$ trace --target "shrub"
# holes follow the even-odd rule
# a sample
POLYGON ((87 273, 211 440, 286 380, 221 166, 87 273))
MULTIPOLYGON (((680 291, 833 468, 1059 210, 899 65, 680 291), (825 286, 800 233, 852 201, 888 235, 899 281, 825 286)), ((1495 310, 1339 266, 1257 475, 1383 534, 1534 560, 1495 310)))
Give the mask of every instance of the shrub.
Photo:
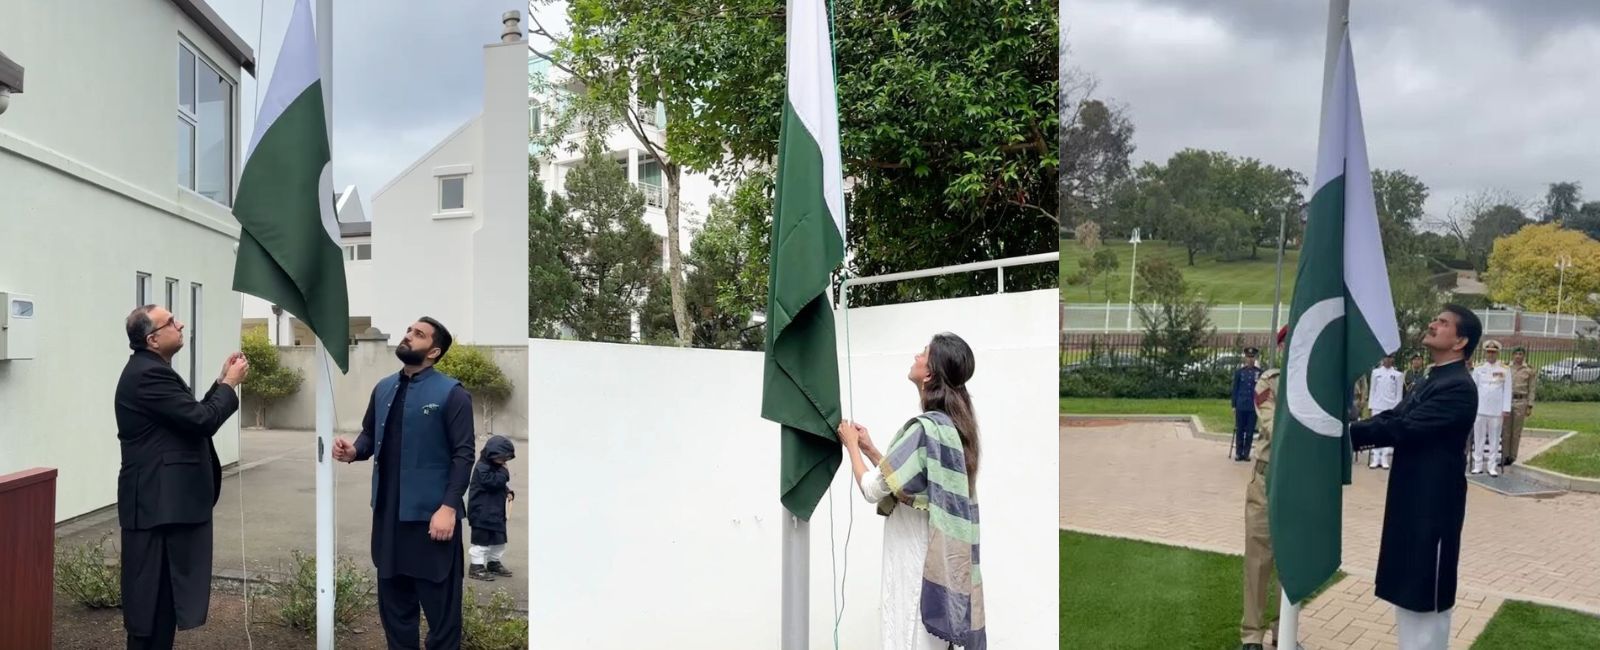
POLYGON ((497 590, 487 604, 480 603, 473 589, 467 588, 463 604, 462 623, 463 634, 462 645, 463 650, 510 650, 528 647, 528 617, 514 609, 512 597, 504 590, 497 590))
POLYGON ((1592 383, 1578 383, 1567 381, 1561 381, 1541 380, 1538 384, 1536 391, 1535 411, 1537 411, 1537 404, 1547 402, 1600 402, 1600 382, 1592 383))
MULTIPOLYGON (((265 593, 275 603, 277 618, 286 627, 304 632, 315 632, 317 622, 317 583, 315 557, 296 550, 292 554, 293 567, 286 580, 266 585, 265 593)), ((339 627, 346 629, 376 606, 375 580, 367 573, 359 570, 347 560, 340 560, 335 571, 334 582, 334 621, 339 627)))
POLYGON ((96 542, 80 544, 57 551, 55 565, 55 584, 58 590, 73 602, 94 609, 119 607, 121 603, 120 576, 120 558, 108 563, 104 546, 112 532, 106 532, 96 542))
POLYGON ((1211 370, 1186 373, 1177 378, 1167 376, 1154 366, 1124 366, 1120 367, 1088 367, 1062 371, 1060 381, 1060 396, 1065 397, 1181 399, 1192 398, 1229 399, 1233 372, 1227 370, 1211 370))
POLYGON ((452 347, 451 351, 434 367, 440 372, 461 382, 462 386, 474 397, 474 402, 482 406, 488 426, 492 431, 494 407, 504 402, 512 394, 513 385, 493 359, 489 349, 477 346, 463 345, 452 347))
POLYGON ((303 380, 303 375, 299 370, 282 366, 277 347, 272 344, 264 327, 252 329, 241 338, 241 349, 250 364, 250 372, 243 385, 244 391, 256 400, 256 427, 266 427, 265 413, 270 405, 297 392, 303 380))

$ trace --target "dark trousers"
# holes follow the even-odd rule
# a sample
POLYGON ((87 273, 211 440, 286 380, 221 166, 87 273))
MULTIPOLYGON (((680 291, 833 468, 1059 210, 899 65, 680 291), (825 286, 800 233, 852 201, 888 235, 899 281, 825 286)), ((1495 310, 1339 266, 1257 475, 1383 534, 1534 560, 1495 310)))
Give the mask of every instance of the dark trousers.
POLYGON ((1257 429, 1257 413, 1252 409, 1235 409, 1235 448, 1236 458, 1241 459, 1249 458, 1254 436, 1257 429))
POLYGON ((170 567, 163 554, 160 566, 160 582, 155 601, 155 611, 152 634, 148 636, 137 636, 130 631, 127 636, 127 649, 132 650, 171 650, 174 646, 177 621, 171 585, 170 567))
POLYGON ((463 580, 459 562, 444 582, 432 582, 403 575, 378 580, 378 597, 381 620, 391 650, 419 650, 419 607, 427 617, 429 630, 426 641, 428 650, 457 650, 461 647, 462 629, 462 602, 463 580))

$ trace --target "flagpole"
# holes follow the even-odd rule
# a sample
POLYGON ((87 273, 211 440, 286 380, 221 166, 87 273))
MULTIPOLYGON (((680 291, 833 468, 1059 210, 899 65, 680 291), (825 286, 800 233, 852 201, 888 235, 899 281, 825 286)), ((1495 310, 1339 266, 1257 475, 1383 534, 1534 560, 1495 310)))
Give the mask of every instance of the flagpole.
MULTIPOLYGON (((334 404, 330 358, 320 338, 315 336, 319 371, 316 418, 316 496, 317 538, 316 565, 317 587, 317 646, 319 650, 334 650, 334 572, 336 553, 334 538, 334 478, 331 458, 334 404)), ((315 32, 319 54, 320 78, 330 156, 333 147, 332 130, 332 0, 316 0, 315 32)), ((333 197, 321 197, 330 202, 333 197)))
POLYGON ((809 650, 809 523, 785 509, 786 523, 783 538, 782 589, 781 650, 809 650))

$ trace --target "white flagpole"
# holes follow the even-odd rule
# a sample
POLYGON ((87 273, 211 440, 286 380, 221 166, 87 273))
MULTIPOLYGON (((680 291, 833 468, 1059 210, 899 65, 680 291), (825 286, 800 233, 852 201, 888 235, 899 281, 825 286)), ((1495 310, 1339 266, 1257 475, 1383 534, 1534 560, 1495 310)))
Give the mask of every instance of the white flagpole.
MULTIPOLYGON (((316 468, 316 506, 317 528, 316 566, 317 582, 317 646, 319 650, 332 650, 335 644, 334 631, 334 576, 336 553, 334 538, 334 481, 331 455, 332 447, 334 405, 330 359, 319 337, 316 345, 320 375, 317 392, 316 431, 317 441, 316 468)), ((332 146, 332 22, 332 0, 316 0, 315 32, 319 51, 320 79, 331 156, 332 146)), ((330 202, 333 197, 322 197, 330 202)))
POLYGON ((809 650, 809 523, 785 509, 784 514, 786 519, 783 536, 781 650, 809 650))

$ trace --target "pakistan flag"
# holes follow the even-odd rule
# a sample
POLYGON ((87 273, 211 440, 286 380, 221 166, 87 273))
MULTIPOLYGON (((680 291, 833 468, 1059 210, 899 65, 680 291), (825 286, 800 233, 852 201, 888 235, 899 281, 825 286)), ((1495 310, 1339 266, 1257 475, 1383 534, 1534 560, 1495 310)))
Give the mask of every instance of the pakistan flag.
POLYGON ((1323 110, 1315 181, 1298 268, 1290 317, 1286 360, 1280 378, 1268 487, 1270 531, 1280 579, 1290 601, 1298 604, 1331 577, 1341 562, 1342 486, 1350 482, 1352 450, 1348 435, 1348 415, 1355 381, 1387 354, 1399 349, 1399 337, 1375 205, 1349 38, 1344 36, 1323 110))

